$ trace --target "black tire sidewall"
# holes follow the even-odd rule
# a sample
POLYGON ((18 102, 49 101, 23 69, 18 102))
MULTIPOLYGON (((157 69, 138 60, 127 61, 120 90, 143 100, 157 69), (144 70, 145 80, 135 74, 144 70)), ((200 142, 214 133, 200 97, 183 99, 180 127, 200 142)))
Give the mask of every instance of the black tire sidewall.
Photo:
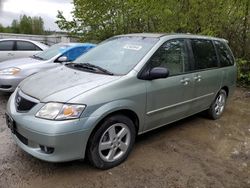
POLYGON ((132 120, 129 118, 123 115, 118 114, 109 117, 104 120, 100 125, 100 126, 91 136, 88 144, 87 153, 89 161, 96 167, 102 169, 108 169, 116 166, 123 162, 128 156, 131 151, 134 144, 136 133, 135 126, 132 120), (126 152, 121 158, 113 162, 107 162, 103 160, 100 156, 98 148, 99 148, 99 143, 102 136, 105 131, 115 123, 122 123, 126 125, 130 131, 131 141, 130 139, 130 144, 127 151, 126 152))

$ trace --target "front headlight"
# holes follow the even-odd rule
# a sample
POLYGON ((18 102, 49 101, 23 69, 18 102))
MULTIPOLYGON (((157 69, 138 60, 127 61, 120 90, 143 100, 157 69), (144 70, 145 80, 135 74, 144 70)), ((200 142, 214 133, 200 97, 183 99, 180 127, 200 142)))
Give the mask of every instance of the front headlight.
POLYGON ((0 70, 0 75, 14 75, 21 71, 21 69, 15 67, 12 67, 8 68, 0 70))
POLYGON ((47 119, 56 120, 61 120, 74 119, 79 118, 84 109, 85 109, 86 105, 68 104, 58 103, 52 102, 46 104, 37 112, 36 117, 47 119))

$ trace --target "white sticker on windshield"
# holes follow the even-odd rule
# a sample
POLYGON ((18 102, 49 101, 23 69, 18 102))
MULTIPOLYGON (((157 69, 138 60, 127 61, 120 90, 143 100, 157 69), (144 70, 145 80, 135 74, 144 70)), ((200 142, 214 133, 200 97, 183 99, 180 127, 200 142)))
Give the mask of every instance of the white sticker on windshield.
POLYGON ((142 47, 142 46, 130 44, 126 44, 124 47, 124 49, 135 50, 139 51, 142 47))

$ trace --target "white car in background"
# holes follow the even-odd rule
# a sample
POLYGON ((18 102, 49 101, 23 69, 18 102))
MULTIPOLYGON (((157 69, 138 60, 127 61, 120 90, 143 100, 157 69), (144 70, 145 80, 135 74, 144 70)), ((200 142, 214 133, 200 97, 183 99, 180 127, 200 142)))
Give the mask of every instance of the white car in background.
POLYGON ((30 40, 22 39, 0 39, 0 62, 7 60, 19 58, 28 57, 36 54, 48 48, 48 46, 42 43, 30 40))

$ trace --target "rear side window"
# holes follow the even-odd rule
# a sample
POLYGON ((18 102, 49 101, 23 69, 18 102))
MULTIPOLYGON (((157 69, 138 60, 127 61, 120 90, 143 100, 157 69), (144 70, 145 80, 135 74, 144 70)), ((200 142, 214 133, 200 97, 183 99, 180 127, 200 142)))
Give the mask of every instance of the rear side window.
POLYGON ((181 74, 189 69, 188 66, 188 57, 187 55, 185 41, 181 39, 176 39, 178 40, 174 40, 168 41, 161 46, 150 59, 150 68, 157 67, 163 67, 168 68, 170 75, 176 75, 181 74))
POLYGON ((232 54, 231 51, 230 51, 228 46, 222 42, 218 41, 215 41, 215 45, 217 49, 219 57, 220 63, 220 65, 221 67, 230 66, 234 64, 234 59, 232 54))
POLYGON ((0 44, 0 51, 12 51, 14 46, 14 41, 1 41, 0 44))
POLYGON ((214 46, 212 42, 213 41, 201 39, 192 39, 191 42, 193 53, 194 58, 195 62, 195 68, 196 70, 213 68, 218 66, 217 58, 214 46))
POLYGON ((21 51, 35 51, 40 50, 37 46, 32 43, 24 41, 17 41, 16 46, 16 50, 21 51))

